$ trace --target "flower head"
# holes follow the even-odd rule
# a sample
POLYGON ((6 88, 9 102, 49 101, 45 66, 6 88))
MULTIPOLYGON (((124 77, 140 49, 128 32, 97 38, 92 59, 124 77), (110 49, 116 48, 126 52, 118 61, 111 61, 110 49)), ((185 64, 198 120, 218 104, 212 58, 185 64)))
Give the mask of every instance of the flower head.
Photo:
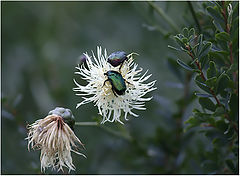
POLYGON ((142 68, 138 69, 138 65, 133 62, 133 53, 128 55, 128 60, 124 61, 120 71, 118 67, 114 67, 107 62, 108 57, 106 49, 102 51, 101 47, 97 47, 97 58, 92 51, 92 56, 90 56, 86 53, 84 54, 87 58, 86 62, 86 66, 82 65, 75 68, 79 70, 74 73, 79 74, 82 78, 87 81, 87 86, 80 85, 74 78, 74 81, 77 87, 72 90, 77 91, 76 95, 83 96, 83 101, 77 104, 77 108, 82 105, 87 103, 92 102, 98 107, 99 114, 103 117, 102 123, 105 123, 107 121, 111 122, 116 121, 123 123, 120 119, 121 113, 123 110, 125 119, 128 120, 126 115, 130 114, 136 117, 139 116, 133 112, 133 109, 143 110, 147 109, 144 106, 145 101, 151 100, 151 98, 143 98, 148 92, 157 89, 153 87, 156 81, 153 81, 149 83, 143 83, 152 75, 147 75, 147 71, 141 76, 142 68), (122 76, 125 82, 126 86, 126 90, 124 94, 118 96, 114 93, 113 88, 110 81, 106 81, 108 78, 105 73, 111 70, 119 72, 122 76))
POLYGON ((78 144, 83 145, 79 139, 76 136, 72 130, 67 123, 69 122, 73 122, 73 117, 71 111, 68 109, 61 108, 57 108, 54 110, 49 112, 49 115, 43 119, 40 119, 28 126, 29 131, 27 139, 28 139, 28 150, 30 150, 30 146, 34 149, 40 149, 41 151, 40 159, 41 163, 41 170, 45 170, 45 168, 52 167, 54 169, 58 168, 58 170, 63 170, 63 167, 67 167, 69 170, 76 170, 72 162, 71 151, 76 153, 85 157, 85 155, 76 151, 78 144), (63 119, 69 119, 67 121, 63 119))

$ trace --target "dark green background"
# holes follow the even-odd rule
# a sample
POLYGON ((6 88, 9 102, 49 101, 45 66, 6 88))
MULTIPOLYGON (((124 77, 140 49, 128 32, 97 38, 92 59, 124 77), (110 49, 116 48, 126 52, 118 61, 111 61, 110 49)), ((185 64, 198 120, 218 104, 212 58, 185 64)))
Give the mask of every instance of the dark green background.
MULTIPOLYGON (((76 171, 72 174, 174 174, 181 173, 185 174, 202 173, 200 165, 197 148, 202 148, 209 144, 201 135, 195 134, 189 141, 188 133, 184 133, 185 138, 180 142, 174 141, 178 135, 177 124, 172 114, 177 110, 175 102, 183 93, 183 86, 168 68, 167 57, 173 57, 173 52, 166 46, 174 43, 170 35, 163 35, 158 31, 146 26, 151 21, 166 30, 170 34, 174 35, 179 31, 174 31, 163 18, 154 13, 146 2, 8 2, 2 2, 2 61, 1 65, 2 81, 1 99, 2 105, 2 139, 1 143, 2 161, 2 174, 40 174, 39 151, 27 151, 27 143, 24 139, 27 135, 26 125, 46 116, 48 112, 58 106, 65 107, 71 109, 77 122, 94 121, 94 118, 102 118, 97 115, 97 108, 91 103, 75 109, 77 103, 81 101, 80 97, 74 95, 72 88, 74 87, 73 78, 80 80, 74 73, 76 64, 79 62, 78 57, 84 52, 96 51, 96 45, 107 49, 108 53, 120 50, 128 52, 136 52, 140 54, 136 60, 140 67, 152 74, 150 81, 157 80, 156 85, 157 89, 147 95, 154 97, 151 101, 146 103, 147 111, 133 111, 139 114, 139 118, 130 117, 123 127, 115 123, 106 123, 105 126, 121 134, 122 129, 132 137, 132 141, 113 135, 105 130, 97 127, 75 127, 75 133, 84 142, 86 149, 82 152, 87 155, 87 159, 72 153, 76 171)), ((156 4, 171 18, 179 30, 186 26, 194 26, 194 21, 189 9, 187 2, 157 2, 156 4)), ((195 103, 189 107, 180 122, 181 125, 189 116, 195 103)), ((48 169, 46 173, 57 173, 48 169)), ((195 7, 200 3, 193 3, 195 7)))

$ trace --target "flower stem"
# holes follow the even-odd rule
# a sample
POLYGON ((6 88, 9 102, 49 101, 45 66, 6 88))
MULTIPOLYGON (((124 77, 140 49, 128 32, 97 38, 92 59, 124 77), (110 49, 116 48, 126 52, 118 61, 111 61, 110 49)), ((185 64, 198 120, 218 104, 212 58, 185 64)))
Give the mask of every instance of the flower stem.
POLYGON ((111 134, 115 136, 120 137, 128 141, 131 141, 131 136, 122 134, 122 133, 115 131, 107 127, 101 125, 97 122, 75 122, 75 125, 78 126, 94 126, 98 127, 111 134))
POLYGON ((96 122, 75 122, 75 125, 82 126, 97 126, 100 125, 96 122))
POLYGON ((148 4, 156 10, 156 11, 168 24, 177 32, 179 31, 178 28, 169 16, 167 15, 166 14, 163 10, 152 2, 151 1, 147 1, 148 4))

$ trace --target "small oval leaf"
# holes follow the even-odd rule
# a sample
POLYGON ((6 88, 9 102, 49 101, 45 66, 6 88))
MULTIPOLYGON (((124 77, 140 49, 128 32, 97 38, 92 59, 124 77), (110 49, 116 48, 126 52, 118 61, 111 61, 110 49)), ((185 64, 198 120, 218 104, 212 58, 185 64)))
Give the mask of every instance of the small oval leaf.
POLYGON ((209 94, 199 93, 195 93, 196 96, 201 97, 208 97, 206 98, 210 97, 214 97, 213 96, 209 94))
POLYGON ((216 39, 226 41, 230 41, 230 35, 228 33, 224 32, 219 32, 221 33, 217 33, 215 36, 216 39))
POLYGON ((177 59, 177 63, 181 66, 187 70, 192 71, 193 71, 193 69, 185 63, 179 59, 177 59))
POLYGON ((213 112, 215 111, 216 107, 216 105, 207 97, 200 97, 199 100, 199 104, 203 107, 201 108, 207 109, 213 112))

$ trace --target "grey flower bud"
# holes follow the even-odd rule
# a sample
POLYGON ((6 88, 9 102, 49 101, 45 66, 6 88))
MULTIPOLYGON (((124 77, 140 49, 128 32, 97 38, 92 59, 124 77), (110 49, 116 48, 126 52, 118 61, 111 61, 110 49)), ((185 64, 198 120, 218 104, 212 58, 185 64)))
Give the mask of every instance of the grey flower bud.
POLYGON ((50 115, 57 115, 62 117, 65 123, 67 123, 72 130, 75 123, 75 119, 70 109, 65 108, 61 107, 57 107, 53 110, 52 110, 47 114, 50 115))

